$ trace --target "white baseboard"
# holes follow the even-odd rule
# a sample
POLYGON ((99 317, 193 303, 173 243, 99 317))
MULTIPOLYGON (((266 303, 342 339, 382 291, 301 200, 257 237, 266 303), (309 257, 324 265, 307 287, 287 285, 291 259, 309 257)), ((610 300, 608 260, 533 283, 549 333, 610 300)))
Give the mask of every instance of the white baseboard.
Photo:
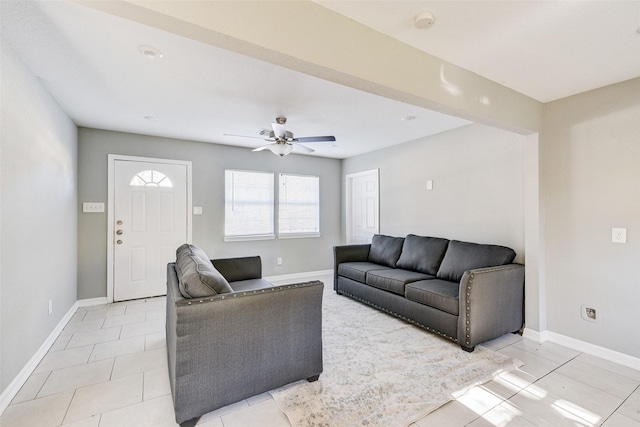
POLYGON ((264 277, 265 280, 272 282, 287 280, 304 280, 316 278, 319 276, 333 275, 334 272, 332 268, 331 270, 325 270, 310 272, 297 273, 289 274, 274 276, 264 277))
POLYGON ((640 358, 635 357, 573 338, 549 331, 544 331, 540 332, 526 328, 523 334, 524 337, 540 343, 547 341, 562 345, 568 348, 595 356, 612 362, 638 370, 640 370, 640 358))
POLYGON ((108 304, 107 297, 99 297, 97 298, 78 300, 77 303, 78 307, 85 307, 99 305, 108 304))
POLYGON ((526 327, 523 333, 523 337, 539 343, 542 343, 548 340, 547 331, 543 331, 541 332, 527 328, 526 327))
POLYGON ((40 347, 28 362, 0 395, 0 416, 22 387, 47 353, 49 349, 54 343, 66 325, 78 309, 80 301, 76 301, 52 331, 40 347))

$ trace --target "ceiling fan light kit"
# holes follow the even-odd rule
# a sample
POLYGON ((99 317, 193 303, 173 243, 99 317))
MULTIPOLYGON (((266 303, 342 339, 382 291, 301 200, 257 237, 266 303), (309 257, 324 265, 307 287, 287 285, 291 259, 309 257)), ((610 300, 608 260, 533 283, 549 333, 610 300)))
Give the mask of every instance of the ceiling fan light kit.
POLYGON ((269 150, 275 154, 279 156, 283 157, 293 151, 293 145, 285 143, 283 144, 273 144, 268 147, 269 150))
POLYGON ((316 136, 295 138, 293 133, 285 129, 286 118, 282 117, 277 117, 275 123, 272 123, 272 130, 264 129, 259 130, 256 134, 269 137, 267 138, 229 134, 223 134, 228 136, 265 139, 271 143, 252 150, 253 151, 260 151, 268 149, 275 154, 282 157, 292 152, 296 148, 306 153, 313 153, 315 150, 300 144, 302 143, 325 142, 331 142, 335 141, 335 136, 316 136))

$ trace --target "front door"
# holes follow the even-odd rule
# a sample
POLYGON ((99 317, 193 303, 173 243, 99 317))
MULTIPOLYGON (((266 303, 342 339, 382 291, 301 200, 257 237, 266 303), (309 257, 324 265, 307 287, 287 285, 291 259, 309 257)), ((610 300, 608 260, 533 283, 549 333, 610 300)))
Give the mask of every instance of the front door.
POLYGON ((113 300, 120 301, 162 295, 166 295, 166 264, 175 260, 175 251, 177 247, 188 241, 188 173, 186 164, 159 163, 116 159, 114 165, 113 258, 113 300))

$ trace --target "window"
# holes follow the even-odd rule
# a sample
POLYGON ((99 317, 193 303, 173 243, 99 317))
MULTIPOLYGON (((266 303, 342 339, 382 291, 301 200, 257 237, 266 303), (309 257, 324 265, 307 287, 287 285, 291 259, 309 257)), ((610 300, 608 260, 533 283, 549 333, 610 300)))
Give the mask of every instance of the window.
POLYGON ((130 186, 158 187, 173 187, 172 183, 169 178, 162 173, 158 171, 152 170, 147 170, 139 173, 134 176, 130 182, 130 186))
POLYGON ((319 235, 319 177, 315 176, 307 176, 280 174, 279 183, 278 233, 280 237, 308 237, 311 235, 319 235))
POLYGON ((225 170, 225 240, 235 240, 269 238, 274 238, 274 177, 272 173, 253 172, 247 171, 225 170))

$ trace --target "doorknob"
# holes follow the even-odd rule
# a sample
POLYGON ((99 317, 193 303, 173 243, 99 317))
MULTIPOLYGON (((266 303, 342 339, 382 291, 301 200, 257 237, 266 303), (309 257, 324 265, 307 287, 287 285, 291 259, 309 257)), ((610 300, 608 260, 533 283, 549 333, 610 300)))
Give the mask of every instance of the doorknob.
POLYGON ((122 240, 118 240, 115 242, 119 245, 120 245, 124 242, 122 240))
POLYGON ((115 223, 118 225, 122 225, 123 223, 123 221, 119 220, 115 223))
POLYGON ((116 233, 118 235, 122 235, 123 233, 123 231, 121 230, 117 230, 116 233))

